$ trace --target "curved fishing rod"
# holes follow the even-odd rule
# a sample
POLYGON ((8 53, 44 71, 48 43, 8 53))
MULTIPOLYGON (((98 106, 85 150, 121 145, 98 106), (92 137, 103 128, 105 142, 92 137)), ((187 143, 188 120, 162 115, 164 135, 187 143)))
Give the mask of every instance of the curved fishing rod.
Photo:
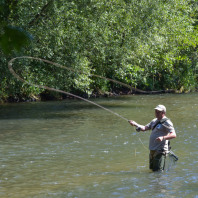
MULTIPOLYGON (((29 85, 40 88, 61 93, 77 98, 85 101, 101 108, 119 117, 128 122, 129 120, 126 118, 122 116, 115 112, 111 111, 111 110, 104 107, 94 102, 76 95, 65 91, 53 88, 47 86, 34 84, 30 82, 28 82, 22 78, 17 74, 16 73, 13 69, 12 64, 16 59, 21 59, 25 58, 37 60, 45 62, 56 66, 57 67, 69 70, 75 72, 76 72, 75 70, 64 66, 53 62, 48 60, 33 57, 25 56, 21 56, 23 57, 18 57, 11 59, 8 63, 8 67, 10 71, 13 75, 16 78, 20 81, 29 85)), ((128 86, 126 87, 130 88, 130 86, 118 81, 111 79, 110 79, 96 75, 92 74, 90 75, 93 76, 101 78, 118 83, 123 85, 124 86, 128 86)), ((86 74, 81 71, 79 72, 84 74, 86 74)))

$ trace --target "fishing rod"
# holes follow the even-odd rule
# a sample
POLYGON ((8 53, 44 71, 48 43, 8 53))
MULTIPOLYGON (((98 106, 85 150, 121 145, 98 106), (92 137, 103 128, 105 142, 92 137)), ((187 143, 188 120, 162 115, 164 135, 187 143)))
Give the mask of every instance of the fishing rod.
MULTIPOLYGON (((8 62, 8 66, 9 70, 13 75, 16 78, 20 81, 29 85, 40 88, 45 89, 51 91, 53 91, 68 95, 82 100, 92 104, 101 108, 115 115, 128 122, 129 120, 126 118, 113 111, 102 106, 94 102, 87 99, 83 98, 79 96, 65 91, 53 88, 43 85, 38 85, 27 81, 20 77, 14 70, 12 66, 13 62, 17 59, 31 59, 40 61, 48 63, 60 68, 69 70, 75 72, 76 72, 74 69, 61 65, 57 63, 55 63, 51 61, 39 58, 27 56, 23 56, 21 57, 17 57, 12 59, 8 62)), ((120 84, 131 89, 131 86, 128 85, 124 83, 108 78, 93 74, 89 74, 92 76, 93 76, 107 80, 120 84)), ((80 71, 78 73, 85 74, 84 72, 80 71)))
MULTIPOLYGON (((23 56, 19 57, 16 57, 12 59, 8 62, 8 66, 9 70, 15 78, 22 82, 27 84, 31 86, 37 87, 39 88, 57 92, 71 96, 75 98, 77 98, 92 104, 109 112, 128 122, 130 121, 128 119, 113 111, 98 104, 94 102, 87 99, 83 98, 79 96, 65 91, 53 88, 43 85, 38 85, 27 81, 20 77, 14 70, 12 66, 13 62, 17 59, 31 59, 48 63, 60 68, 69 70, 73 72, 77 72, 73 69, 59 64, 51 61, 39 58, 27 56, 23 56)), ((131 86, 121 82, 108 78, 93 74, 90 74, 90 76, 94 76, 99 78, 114 82, 115 83, 119 84, 128 88, 131 90, 135 90, 137 91, 139 89, 133 88, 131 86)), ((140 138, 139 139, 139 140, 146 150, 148 150, 144 145, 140 138)), ((81 71, 78 71, 79 73, 88 75, 87 74, 81 71)))

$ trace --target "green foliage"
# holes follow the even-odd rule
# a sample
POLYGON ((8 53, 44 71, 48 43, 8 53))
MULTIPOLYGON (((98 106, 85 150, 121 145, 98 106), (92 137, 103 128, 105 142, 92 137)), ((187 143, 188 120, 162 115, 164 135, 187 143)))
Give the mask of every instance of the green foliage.
POLYGON ((0 18, 2 22, 0 26, 0 47, 1 51, 0 66, 0 72, 6 74, 0 77, 1 82, 0 94, 4 96, 19 94, 28 96, 41 93, 43 90, 33 88, 16 81, 9 73, 7 69, 7 62, 12 56, 28 55, 47 59, 77 70, 74 72, 60 69, 51 65, 29 60, 17 63, 14 68, 26 79, 35 83, 49 86, 71 92, 84 92, 89 95, 95 90, 99 90, 108 91, 120 88, 120 85, 90 76, 92 73, 117 80, 138 88, 146 90, 172 89, 185 91, 194 90, 197 86, 197 70, 198 19, 197 10, 198 8, 196 0, 182 0, 165 1, 137 0, 133 1, 125 0, 70 0, 66 1, 62 0, 57 1, 51 0, 37 1, 24 0, 20 1, 1 1, 0 6, 0 18), (12 87, 7 85, 10 80, 12 87))

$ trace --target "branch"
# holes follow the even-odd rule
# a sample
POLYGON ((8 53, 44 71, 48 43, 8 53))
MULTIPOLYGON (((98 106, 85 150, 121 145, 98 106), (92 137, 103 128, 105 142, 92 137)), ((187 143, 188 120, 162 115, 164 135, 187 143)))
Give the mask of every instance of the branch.
POLYGON ((33 26, 40 18, 47 10, 53 2, 55 0, 51 0, 46 4, 44 5, 40 12, 40 13, 37 14, 31 22, 29 22, 29 27, 33 26))

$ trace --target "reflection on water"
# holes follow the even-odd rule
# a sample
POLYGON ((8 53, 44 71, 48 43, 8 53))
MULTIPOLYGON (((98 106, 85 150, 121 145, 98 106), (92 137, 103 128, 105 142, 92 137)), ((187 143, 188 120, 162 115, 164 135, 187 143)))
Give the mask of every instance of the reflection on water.
POLYGON ((158 104, 164 104, 167 108, 167 116, 173 121, 177 134, 177 138, 171 141, 171 145, 175 154, 179 156, 179 160, 175 167, 163 173, 152 173, 148 168, 148 141, 150 132, 142 133, 136 133, 135 128, 131 127, 127 122, 114 115, 99 108, 81 101, 75 100, 68 101, 10 104, 0 105, 0 196, 16 198, 20 197, 91 197, 167 197, 198 197, 198 172, 197 168, 198 162, 198 138, 197 127, 198 119, 197 115, 198 105, 198 93, 188 94, 174 95, 170 94, 160 95, 121 96, 116 98, 96 99, 95 102, 112 110, 129 119, 133 119, 142 124, 147 124, 154 116, 154 112, 153 108, 158 104))

